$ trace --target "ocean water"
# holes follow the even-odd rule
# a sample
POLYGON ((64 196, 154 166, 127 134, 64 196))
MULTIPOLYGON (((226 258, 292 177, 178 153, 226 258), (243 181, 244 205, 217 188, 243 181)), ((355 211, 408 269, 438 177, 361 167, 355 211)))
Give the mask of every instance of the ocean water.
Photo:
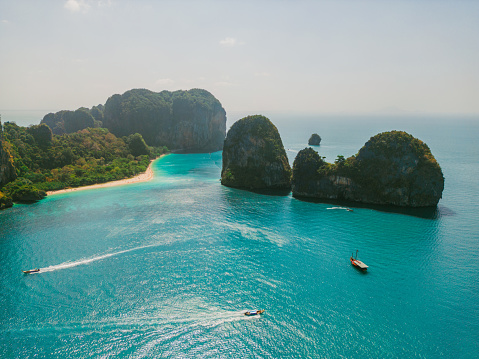
POLYGON ((426 358, 436 357, 475 358, 479 352, 479 225, 476 212, 479 201, 479 120, 470 118, 347 118, 269 116, 279 130, 292 165, 296 152, 304 148, 311 133, 318 132, 323 140, 317 151, 331 162, 340 154, 350 157, 374 134, 391 129, 405 130, 427 143, 443 169, 446 180, 443 196, 436 211, 398 211, 392 208, 374 208, 348 204, 354 211, 346 211, 336 204, 300 201, 288 195, 265 195, 224 187, 220 185, 221 152, 206 154, 171 154, 154 162, 155 177, 151 182, 50 196, 37 204, 17 205, 0 213, 0 357, 7 358, 426 358), (370 266, 368 272, 359 272, 349 263, 350 254, 358 250, 358 258, 370 266), (243 314, 247 309, 267 309, 262 317, 248 317, 243 314), (23 275, 21 270, 40 267, 39 274, 23 275))

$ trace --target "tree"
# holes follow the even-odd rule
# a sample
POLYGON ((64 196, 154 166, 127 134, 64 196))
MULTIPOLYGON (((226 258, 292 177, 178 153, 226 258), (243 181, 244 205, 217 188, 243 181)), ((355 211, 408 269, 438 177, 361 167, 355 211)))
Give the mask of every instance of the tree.
POLYGON ((129 149, 132 155, 136 157, 138 156, 145 155, 150 155, 150 151, 141 134, 137 133, 134 134, 129 136, 128 135, 127 141, 129 149))
POLYGON ((343 165, 346 161, 345 157, 342 155, 338 155, 336 160, 335 161, 336 164, 339 165, 343 165))
POLYGON ((44 147, 51 145, 53 137, 52 131, 48 125, 44 123, 42 123, 42 124, 30 126, 27 130, 33 137, 39 146, 44 147))

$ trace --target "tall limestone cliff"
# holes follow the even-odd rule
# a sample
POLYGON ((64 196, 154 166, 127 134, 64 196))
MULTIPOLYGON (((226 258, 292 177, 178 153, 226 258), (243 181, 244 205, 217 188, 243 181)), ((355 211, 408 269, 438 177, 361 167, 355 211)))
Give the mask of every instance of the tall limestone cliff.
POLYGON ((421 207, 436 206, 441 197, 444 186, 444 179, 442 171, 427 145, 409 134, 399 131, 390 131, 373 136, 360 150, 357 155, 346 159, 340 155, 334 164, 326 163, 312 148, 307 148, 299 152, 293 164, 293 172, 292 189, 294 197, 306 197, 324 199, 345 200, 371 204, 383 204, 407 207, 421 207))
POLYGON ((13 161, 13 158, 10 153, 7 142, 3 139, 3 132, 2 128, 1 119, 0 120, 0 188, 6 184, 12 181, 16 178, 16 172, 13 161))
POLYGON ((12 199, 1 192, 1 188, 8 183, 16 179, 16 172, 13 161, 13 158, 10 153, 7 142, 4 140, 2 126, 0 117, 0 209, 4 209, 13 205, 12 199))
POLYGON ((223 155, 223 163, 221 177, 221 183, 226 186, 255 190, 260 189, 291 189, 291 169, 278 131, 268 118, 258 115, 246 117, 236 122, 230 129, 224 142, 223 155))
POLYGON ((148 145, 159 146, 166 146, 172 150, 183 150, 189 152, 211 152, 221 150, 226 133, 226 113, 218 100, 206 90, 194 89, 187 91, 177 91, 173 92, 165 91, 158 93, 143 89, 133 89, 121 95, 114 95, 107 100, 104 110, 103 125, 117 136, 123 136, 135 133, 140 133, 148 145))

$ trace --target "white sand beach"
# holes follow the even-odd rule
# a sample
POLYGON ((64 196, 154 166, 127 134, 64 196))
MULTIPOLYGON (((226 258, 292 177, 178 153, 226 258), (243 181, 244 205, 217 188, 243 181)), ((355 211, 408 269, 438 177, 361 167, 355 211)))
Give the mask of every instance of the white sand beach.
MULTIPOLYGON (((52 191, 47 191, 47 195, 51 195, 70 192, 84 190, 99 188, 110 187, 129 184, 150 181, 154 175, 153 171, 151 167, 153 160, 148 167, 146 171, 134 177, 120 180, 103 183, 85 186, 73 188, 68 188, 60 190, 52 191)), ((161 155, 160 158, 166 155, 161 155)))

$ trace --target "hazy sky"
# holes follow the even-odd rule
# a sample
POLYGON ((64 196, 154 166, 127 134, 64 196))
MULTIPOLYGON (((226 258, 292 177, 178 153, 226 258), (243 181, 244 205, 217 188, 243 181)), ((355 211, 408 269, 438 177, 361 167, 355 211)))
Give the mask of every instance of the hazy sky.
POLYGON ((135 88, 146 88, 154 91, 199 88, 208 90, 219 99, 227 111, 259 113, 263 111, 285 111, 313 113, 353 113, 404 112, 479 114, 479 1, 398 0, 394 1, 262 1, 198 1, 42 0, 0 0, 0 110, 71 109, 105 103, 109 96, 135 88))

